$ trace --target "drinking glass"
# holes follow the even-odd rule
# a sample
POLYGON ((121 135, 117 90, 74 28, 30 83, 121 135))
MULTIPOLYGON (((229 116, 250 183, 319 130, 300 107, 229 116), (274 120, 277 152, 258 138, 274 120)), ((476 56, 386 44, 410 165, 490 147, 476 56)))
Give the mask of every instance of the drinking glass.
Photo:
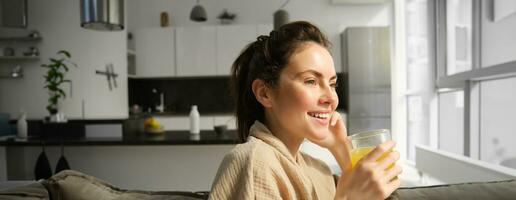
MULTIPOLYGON (((365 131, 353 134, 349 138, 352 144, 352 149, 350 153, 351 161, 353 168, 359 160, 370 152, 378 145, 388 140, 391 140, 391 135, 389 130, 385 129, 378 129, 374 130, 365 131)), ((379 159, 380 160, 384 158, 391 150, 383 154, 379 159)))

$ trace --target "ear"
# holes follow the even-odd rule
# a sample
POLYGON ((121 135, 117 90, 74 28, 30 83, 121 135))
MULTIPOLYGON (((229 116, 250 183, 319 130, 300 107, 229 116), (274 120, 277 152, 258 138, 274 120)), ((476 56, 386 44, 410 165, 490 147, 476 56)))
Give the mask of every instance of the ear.
POLYGON ((252 84, 252 90, 254 95, 258 102, 260 102, 265 108, 269 108, 272 107, 272 101, 271 97, 270 90, 267 86, 264 81, 259 79, 255 79, 252 84))

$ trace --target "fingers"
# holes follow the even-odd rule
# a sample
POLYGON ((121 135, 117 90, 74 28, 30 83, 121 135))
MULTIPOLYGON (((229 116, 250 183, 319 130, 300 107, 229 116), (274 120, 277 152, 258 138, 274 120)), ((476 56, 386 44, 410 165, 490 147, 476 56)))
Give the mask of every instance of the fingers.
POLYGON ((332 114, 331 118, 330 123, 331 126, 335 126, 338 121, 339 119, 340 121, 341 117, 339 113, 335 111, 332 114))
POLYGON ((386 152, 390 150, 394 147, 396 143, 394 141, 390 140, 379 145, 373 150, 368 154, 361 159, 365 162, 372 162, 376 161, 386 152))
POLYGON ((382 159, 379 160, 378 165, 380 169, 386 169, 398 160, 399 160, 400 156, 399 152, 394 151, 389 153, 388 153, 386 157, 382 159))
POLYGON ((402 172, 402 168, 400 166, 396 165, 386 171, 385 175, 383 176, 382 180, 384 183, 388 183, 393 181, 396 180, 397 176, 401 174, 402 172))

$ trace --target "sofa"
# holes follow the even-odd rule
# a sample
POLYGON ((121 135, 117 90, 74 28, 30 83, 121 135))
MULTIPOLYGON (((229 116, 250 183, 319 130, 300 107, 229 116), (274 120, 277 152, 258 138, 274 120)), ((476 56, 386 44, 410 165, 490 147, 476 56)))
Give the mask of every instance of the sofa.
MULTIPOLYGON (((0 199, 4 200, 17 200, 21 199, 28 200, 103 200, 134 200, 138 199, 145 200, 192 200, 207 199, 209 192, 160 191, 151 191, 127 190, 121 189, 92 176, 77 171, 69 170, 64 170, 46 180, 42 180, 29 184, 0 191, 0 199)), ((487 182, 456 184, 422 187, 400 188, 387 199, 392 200, 401 200, 408 199, 412 200, 427 199, 434 199, 438 200, 442 199, 495 200, 503 200, 516 199, 516 180, 506 180, 508 181, 487 182)))

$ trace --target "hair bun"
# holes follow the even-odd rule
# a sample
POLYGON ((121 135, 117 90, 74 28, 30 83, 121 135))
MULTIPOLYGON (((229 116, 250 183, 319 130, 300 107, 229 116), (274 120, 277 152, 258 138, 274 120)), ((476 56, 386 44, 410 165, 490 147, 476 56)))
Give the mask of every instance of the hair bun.
POLYGON ((278 41, 279 39, 279 32, 275 30, 274 30, 272 31, 271 31, 269 35, 270 39, 274 41, 278 41))

